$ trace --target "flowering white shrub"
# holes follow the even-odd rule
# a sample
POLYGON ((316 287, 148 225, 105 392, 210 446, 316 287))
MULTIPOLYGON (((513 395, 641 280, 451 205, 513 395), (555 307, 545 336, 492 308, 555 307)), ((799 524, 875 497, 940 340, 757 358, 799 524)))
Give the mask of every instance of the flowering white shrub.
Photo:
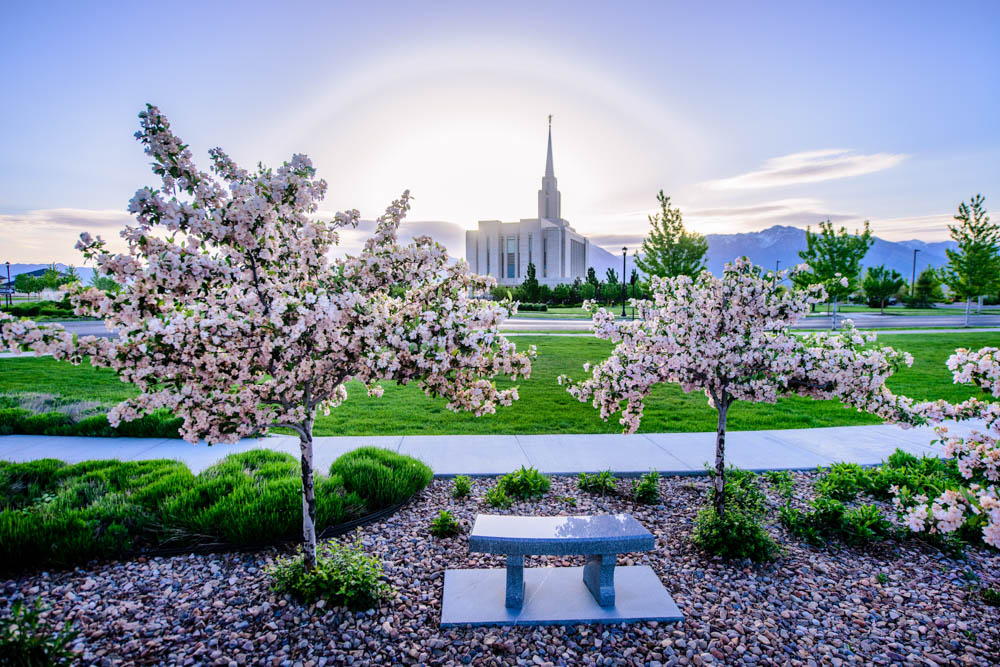
POLYGON ((220 149, 210 151, 214 175, 196 170, 191 154, 156 107, 147 106, 137 135, 162 182, 160 187, 139 189, 128 206, 137 221, 121 232, 129 251, 113 255, 102 240, 83 233, 76 247, 124 289, 115 295, 76 284, 68 288, 77 314, 102 317, 119 338, 76 338, 55 325, 42 326, 0 315, 0 348, 29 349, 78 364, 88 357, 94 366, 110 368, 140 389, 140 396, 117 405, 108 416, 112 425, 164 407, 183 417, 182 435, 186 440, 228 444, 276 426, 292 429, 300 437, 303 487, 303 525, 308 567, 315 563, 312 431, 317 408, 327 411, 346 399, 345 383, 353 378, 366 384, 370 394, 381 394, 380 381, 419 382, 429 395, 447 397, 449 409, 486 414, 517 399, 517 387, 499 390, 492 381, 497 374, 528 378, 533 350, 523 354, 497 332, 509 311, 497 303, 470 299, 470 293, 489 290, 493 279, 471 275, 465 262, 449 263, 445 248, 423 236, 404 246, 397 243, 397 229, 410 204, 408 192, 388 207, 360 255, 331 261, 328 256, 338 240, 338 228, 358 223, 358 210, 338 213, 332 222, 312 219, 327 188, 306 156, 297 155, 277 169, 261 167, 251 173, 239 167, 220 149))
MULTIPOLYGON (((597 337, 618 343, 609 358, 590 368, 591 377, 568 388, 582 402, 591 402, 605 420, 618 411, 625 433, 635 432, 640 425, 645 399, 657 383, 678 383, 685 392, 703 390, 718 413, 715 467, 715 501, 717 513, 724 512, 725 437, 727 413, 734 401, 774 403, 779 396, 797 395, 836 400, 891 421, 910 423, 910 400, 890 393, 884 383, 901 364, 911 365, 913 357, 889 348, 868 346, 876 339, 874 334, 861 335, 848 319, 841 334, 817 333, 799 338, 788 329, 826 296, 823 286, 786 290, 743 257, 726 266, 721 278, 704 271, 698 277, 652 278, 652 301, 635 301, 637 320, 617 321, 613 313, 590 305, 597 337)), ((800 265, 793 273, 808 269, 800 265)))
MULTIPOLYGON (((912 495, 905 489, 893 488, 895 504, 905 513, 907 526, 915 532, 950 533, 962 527, 981 528, 983 541, 1000 549, 1000 503, 996 484, 1000 479, 1000 403, 972 398, 954 405, 943 400, 914 406, 914 411, 930 421, 982 419, 987 432, 972 430, 966 438, 951 436, 945 424, 935 427, 946 457, 955 459, 960 475, 969 482, 966 486, 944 490, 933 500, 924 495, 912 495)), ((974 384, 995 398, 1000 398, 1000 348, 986 347, 975 352, 960 348, 948 359, 947 366, 952 372, 955 383, 974 384)))

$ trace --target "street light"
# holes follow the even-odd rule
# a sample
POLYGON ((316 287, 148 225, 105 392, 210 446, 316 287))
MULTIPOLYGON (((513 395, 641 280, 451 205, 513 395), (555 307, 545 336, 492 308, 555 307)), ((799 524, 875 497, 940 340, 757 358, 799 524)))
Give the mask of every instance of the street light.
POLYGON ((626 317, 626 310, 625 306, 627 294, 626 289, 626 265, 627 247, 623 247, 622 249, 623 255, 622 289, 622 318, 626 317))
POLYGON ((779 267, 781 260, 777 259, 775 264, 774 283, 776 286, 778 278, 779 267))
POLYGON ((914 247, 913 254, 913 265, 911 277, 911 299, 914 298, 915 278, 916 254, 921 251, 914 247))
POLYGON ((10 271, 10 261, 5 262, 7 273, 7 284, 5 292, 6 299, 8 307, 13 305, 12 295, 12 291, 13 287, 11 284, 10 271))

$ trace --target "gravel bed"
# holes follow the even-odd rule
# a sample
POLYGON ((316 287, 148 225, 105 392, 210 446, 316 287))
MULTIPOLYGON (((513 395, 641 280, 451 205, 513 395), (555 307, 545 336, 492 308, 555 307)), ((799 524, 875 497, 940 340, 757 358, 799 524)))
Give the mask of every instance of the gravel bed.
MULTIPOLYGON (((725 562, 705 556, 688 542, 693 520, 708 490, 705 478, 677 477, 660 480, 664 504, 644 507, 620 496, 602 498, 578 491, 573 477, 552 478, 552 491, 538 502, 514 504, 506 513, 544 515, 630 512, 657 536, 656 551, 620 557, 619 564, 649 564, 656 570, 686 617, 684 623, 457 629, 439 629, 443 571, 450 567, 504 567, 503 557, 469 554, 465 536, 441 540, 428 537, 427 526, 441 508, 450 509, 469 530, 477 512, 497 512, 483 505, 482 495, 496 480, 475 479, 472 498, 457 501, 450 497, 451 480, 437 480, 396 515, 360 530, 366 550, 382 558, 395 591, 393 600, 375 610, 358 614, 320 604, 308 607, 270 592, 263 569, 288 549, 109 562, 71 571, 37 573, 1 582, 0 614, 12 597, 41 598, 50 608, 47 618, 72 621, 82 633, 75 646, 84 663, 102 665, 291 665, 424 663, 428 664, 623 665, 692 664, 996 664, 1000 655, 999 609, 986 605, 970 584, 968 571, 978 573, 980 585, 1000 588, 1000 557, 984 549, 969 548, 966 561, 955 561, 915 540, 886 543, 871 549, 814 549, 787 535, 776 523, 770 529, 787 548, 787 554, 772 565, 725 562)), ((582 565, 582 558, 533 557, 527 565, 582 565)), ((809 497, 812 473, 795 474, 798 499, 809 497)), ((775 506, 781 500, 762 482, 775 506)), ((618 489, 627 491, 630 481, 622 480, 618 489)))

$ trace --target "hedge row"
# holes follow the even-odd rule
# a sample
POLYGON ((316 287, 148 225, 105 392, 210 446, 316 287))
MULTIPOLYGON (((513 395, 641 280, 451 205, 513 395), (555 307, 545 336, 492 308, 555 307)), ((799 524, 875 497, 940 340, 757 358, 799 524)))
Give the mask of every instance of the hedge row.
POLYGON ((548 305, 544 303, 518 303, 518 312, 548 312, 548 305))
POLYGON ((11 315, 17 317, 76 317, 72 307, 66 299, 62 301, 42 301, 15 303, 10 306, 4 306, 2 310, 11 315))
MULTIPOLYGON (((42 566, 66 567, 84 564, 95 558, 110 558, 158 548, 256 545, 300 538, 302 514, 300 466, 294 457, 269 450, 253 450, 231 455, 196 476, 183 463, 167 460, 137 461, 97 460, 71 465, 52 459, 20 463, 0 462, 0 571, 11 572, 42 566)), ((432 470, 416 459, 378 448, 363 448, 343 455, 332 464, 329 476, 316 475, 317 531, 362 517, 407 499, 430 483, 432 470)))
POLYGON ((37 414, 23 408, 0 408, 0 435, 16 434, 103 437, 141 437, 180 438, 178 431, 184 421, 165 410, 157 411, 130 422, 121 422, 117 428, 110 427, 106 415, 95 415, 75 421, 66 414, 59 412, 49 412, 37 414))

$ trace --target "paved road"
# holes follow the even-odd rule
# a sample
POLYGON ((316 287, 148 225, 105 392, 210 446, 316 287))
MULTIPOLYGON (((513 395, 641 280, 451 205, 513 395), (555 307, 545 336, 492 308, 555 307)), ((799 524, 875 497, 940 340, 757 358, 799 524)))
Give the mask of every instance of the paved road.
MULTIPOLYGON (((358 447, 370 445, 394 450, 420 458, 434 470, 436 476, 505 474, 523 465, 532 466, 547 474, 571 474, 609 470, 622 475, 638 475, 652 469, 671 475, 703 474, 707 462, 714 461, 715 433, 622 434, 555 434, 551 435, 315 437, 315 469, 325 472, 337 457, 358 447)), ((935 434, 927 427, 906 430, 890 425, 862 426, 756 431, 732 431, 727 434, 727 462, 748 470, 792 469, 807 470, 841 461, 870 465, 879 464, 897 448, 919 455, 941 455, 940 446, 930 444, 935 434)), ((299 456, 298 439, 286 436, 272 436, 231 445, 190 444, 180 440, 148 438, 101 438, 9 435, 0 437, 0 460, 23 461, 52 457, 69 462, 107 458, 126 460, 165 458, 181 460, 197 473, 228 454, 262 447, 299 456)), ((982 424, 971 422, 950 427, 951 434, 964 435, 973 427, 983 428, 982 424)))
MULTIPOLYGON (((957 316, 945 315, 905 315, 853 314, 850 317, 859 328, 905 328, 936 327, 963 328, 965 321, 964 315, 957 316)), ((592 322, 588 319, 526 318, 509 318, 503 324, 500 329, 522 331, 590 331, 592 322)), ((825 316, 807 317, 797 325, 795 329, 810 330, 830 329, 832 319, 825 316)), ((981 315, 971 317, 972 327, 1000 327, 1000 315, 981 315)), ((844 318, 839 316, 838 322, 842 322, 844 318)))

